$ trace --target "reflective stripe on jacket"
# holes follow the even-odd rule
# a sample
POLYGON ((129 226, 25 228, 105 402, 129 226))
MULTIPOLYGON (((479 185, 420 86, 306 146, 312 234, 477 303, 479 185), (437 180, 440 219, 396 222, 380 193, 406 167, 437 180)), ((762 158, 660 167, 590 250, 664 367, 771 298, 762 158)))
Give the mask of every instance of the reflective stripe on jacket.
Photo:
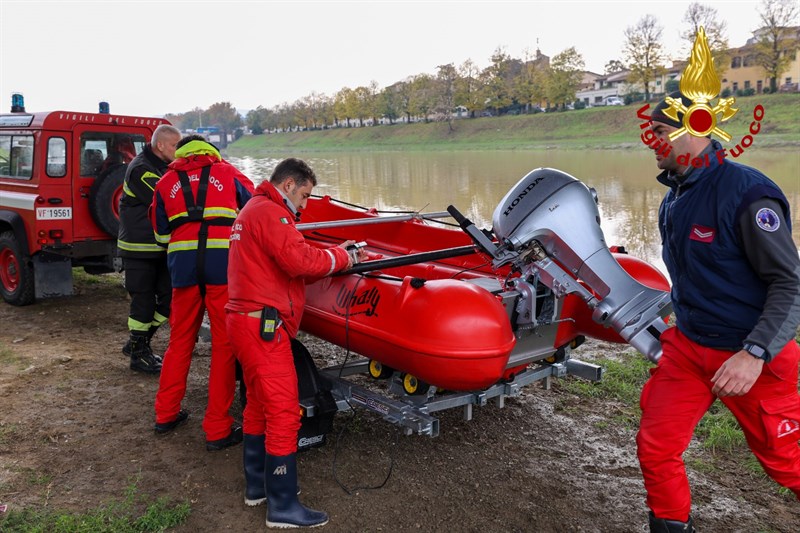
POLYGON ((207 226, 207 241, 203 267, 205 284, 220 285, 227 283, 228 250, 231 226, 239 209, 251 198, 252 182, 231 165, 212 153, 199 153, 175 160, 156 186, 151 212, 152 224, 156 241, 167 248, 170 273, 173 287, 183 287, 200 284, 198 277, 198 246, 202 222, 207 226), (202 211, 202 220, 190 220, 185 197, 181 185, 179 172, 185 172, 188 177, 192 195, 197 199, 201 173, 205 167, 210 167, 206 197, 202 211))
POLYGON ((164 251, 157 243, 154 237, 151 223, 148 217, 148 210, 152 202, 155 185, 168 168, 167 163, 156 156, 149 143, 131 162, 128 166, 123 185, 123 194, 120 202, 119 211, 120 221, 117 246, 121 257, 127 257, 143 259, 163 257, 164 251))

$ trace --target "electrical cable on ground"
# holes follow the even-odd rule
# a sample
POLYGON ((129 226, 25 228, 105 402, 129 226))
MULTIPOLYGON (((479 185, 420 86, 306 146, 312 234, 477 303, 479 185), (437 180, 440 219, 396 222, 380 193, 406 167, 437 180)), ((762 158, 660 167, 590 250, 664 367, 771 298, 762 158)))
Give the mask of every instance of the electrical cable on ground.
MULTIPOLYGON (((332 473, 335 481, 348 495, 352 495, 354 491, 363 490, 372 490, 379 489, 385 486, 392 474, 395 461, 395 455, 397 447, 399 435, 399 431, 396 431, 395 438, 390 455, 389 467, 386 476, 380 484, 372 486, 359 486, 348 488, 339 478, 337 472, 337 463, 340 440, 348 427, 357 416, 354 406, 350 403, 349 399, 345 398, 346 402, 350 408, 351 415, 338 432, 334 445, 334 452, 332 462, 332 473)), ((350 354, 349 343, 349 324, 351 300, 348 300, 345 309, 345 359, 339 369, 339 376, 340 380, 350 354)), ((355 294, 357 288, 365 276, 361 275, 354 286, 352 294, 355 294)))

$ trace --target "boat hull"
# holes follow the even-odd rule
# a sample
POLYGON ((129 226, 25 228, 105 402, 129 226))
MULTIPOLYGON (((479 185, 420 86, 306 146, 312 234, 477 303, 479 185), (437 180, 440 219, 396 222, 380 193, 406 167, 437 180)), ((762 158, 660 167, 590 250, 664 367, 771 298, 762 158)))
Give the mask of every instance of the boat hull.
POLYGON ((408 276, 400 280, 392 280, 353 276, 343 276, 323 279, 307 287, 307 302, 302 324, 304 330, 367 357, 376 359, 386 366, 408 373, 429 384, 450 390, 470 390, 488 387, 501 377, 516 341, 505 310, 495 296, 480 287, 458 280, 430 280, 420 284, 408 276))

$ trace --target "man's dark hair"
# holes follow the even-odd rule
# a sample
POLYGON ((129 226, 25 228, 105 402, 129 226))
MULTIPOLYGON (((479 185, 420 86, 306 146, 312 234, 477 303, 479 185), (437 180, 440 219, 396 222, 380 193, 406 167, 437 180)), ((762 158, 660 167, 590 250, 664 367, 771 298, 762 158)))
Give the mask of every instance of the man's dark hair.
POLYGON ((274 185, 278 185, 282 183, 287 179, 292 178, 298 187, 301 187, 310 181, 313 187, 317 185, 317 180, 314 172, 304 161, 294 158, 287 158, 278 164, 274 170, 270 178, 270 182, 274 185))
POLYGON ((203 136, 198 134, 192 134, 184 137, 179 140, 176 144, 176 148, 180 148, 192 141, 200 141, 208 143, 207 139, 203 136))

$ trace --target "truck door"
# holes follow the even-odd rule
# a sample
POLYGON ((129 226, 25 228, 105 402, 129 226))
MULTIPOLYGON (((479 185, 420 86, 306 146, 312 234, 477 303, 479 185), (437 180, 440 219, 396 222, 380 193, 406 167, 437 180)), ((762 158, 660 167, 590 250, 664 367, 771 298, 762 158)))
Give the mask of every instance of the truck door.
POLYGON ((59 247, 72 241, 72 222, 74 214, 70 180, 68 171, 71 162, 68 157, 69 147, 72 143, 71 133, 67 131, 41 131, 37 146, 40 152, 37 156, 37 170, 34 179, 38 178, 38 187, 39 199, 35 207, 35 234, 31 243, 38 243, 38 248, 47 247, 59 247))

